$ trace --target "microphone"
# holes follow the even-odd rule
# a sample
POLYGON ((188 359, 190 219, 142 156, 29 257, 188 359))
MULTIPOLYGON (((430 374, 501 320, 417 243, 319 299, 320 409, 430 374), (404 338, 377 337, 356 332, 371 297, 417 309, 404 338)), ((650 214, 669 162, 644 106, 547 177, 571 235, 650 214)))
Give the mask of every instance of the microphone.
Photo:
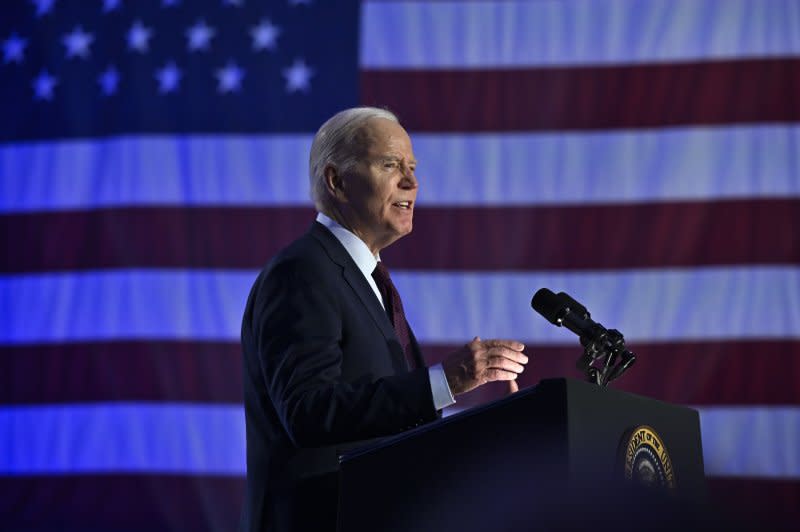
POLYGON ((531 303, 532 308, 552 323, 560 327, 564 327, 576 334, 584 348, 584 354, 578 361, 576 365, 578 369, 586 373, 589 380, 600 385, 604 385, 622 375, 635 361, 636 356, 625 348, 623 335, 617 330, 608 330, 600 324, 593 321, 589 312, 583 305, 564 292, 554 293, 546 288, 542 288, 534 294, 531 303), (604 356, 606 361, 601 368, 594 368, 591 363, 604 356))
POLYGON ((552 323, 560 327, 564 327, 578 335, 584 348, 588 343, 599 340, 607 331, 603 326, 593 321, 587 309, 564 292, 557 294, 546 288, 541 288, 534 295, 531 302, 532 308, 552 323))

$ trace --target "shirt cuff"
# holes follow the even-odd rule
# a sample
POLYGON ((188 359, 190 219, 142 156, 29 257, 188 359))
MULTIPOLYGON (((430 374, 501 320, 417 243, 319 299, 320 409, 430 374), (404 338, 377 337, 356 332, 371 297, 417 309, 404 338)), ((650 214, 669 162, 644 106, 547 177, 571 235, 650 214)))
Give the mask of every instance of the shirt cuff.
POLYGON ((436 365, 429 367, 429 377, 434 406, 436 410, 440 410, 455 403, 456 402, 450 389, 441 363, 436 365))

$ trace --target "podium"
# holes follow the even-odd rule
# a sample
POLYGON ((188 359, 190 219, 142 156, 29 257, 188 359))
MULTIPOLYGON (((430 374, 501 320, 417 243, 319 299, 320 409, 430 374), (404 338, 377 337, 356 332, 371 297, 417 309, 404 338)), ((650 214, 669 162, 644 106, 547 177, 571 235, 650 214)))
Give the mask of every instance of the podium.
POLYGON ((494 402, 459 413, 340 456, 338 526, 340 531, 555 530, 661 530, 706 528, 713 516, 706 512, 706 491, 698 411, 571 379, 550 379, 494 402))

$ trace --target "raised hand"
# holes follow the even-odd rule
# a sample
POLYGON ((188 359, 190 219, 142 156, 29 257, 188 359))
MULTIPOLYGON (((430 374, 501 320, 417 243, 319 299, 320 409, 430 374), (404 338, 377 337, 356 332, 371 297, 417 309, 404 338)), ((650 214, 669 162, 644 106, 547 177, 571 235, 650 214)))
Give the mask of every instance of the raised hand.
POLYGON ((462 394, 491 381, 509 381, 509 392, 517 391, 516 378, 524 369, 529 358, 523 353, 524 345, 519 342, 511 340, 485 340, 475 337, 472 341, 447 356, 442 364, 450 388, 454 395, 462 394))

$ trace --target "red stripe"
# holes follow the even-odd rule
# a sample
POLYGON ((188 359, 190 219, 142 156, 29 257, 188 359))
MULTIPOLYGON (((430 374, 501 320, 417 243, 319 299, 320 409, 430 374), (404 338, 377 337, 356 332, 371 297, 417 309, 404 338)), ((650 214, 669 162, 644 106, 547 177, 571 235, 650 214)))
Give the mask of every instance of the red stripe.
POLYGON ((362 104, 386 107, 397 113, 407 129, 417 132, 576 130, 770 122, 800 121, 800 58, 774 58, 690 63, 578 67, 480 70, 366 70, 361 73, 361 100, 362 104))
POLYGON ((99 475, 86 476, 0 477, 0 512, 3 530, 57 530, 63 532, 110 531, 144 531, 153 532, 181 530, 198 532, 236 530, 244 491, 244 480, 239 477, 99 475))
MULTIPOLYGON (((0 477, 0 513, 3 517, 3 528, 9 530, 58 530, 63 532, 95 530, 142 531, 192 530, 197 532, 236 529, 244 490, 244 479, 227 477, 179 476, 157 475, 145 476, 103 475, 88 476, 0 477)), ((789 481, 723 478, 710 478, 709 495, 721 515, 740 524, 752 524, 760 530, 795 530, 800 517, 800 481, 789 481)), ((625 512, 625 501, 620 501, 620 512, 625 512)), ((658 516, 652 516, 653 523, 658 523, 658 516)))
MULTIPOLYGON (((628 392, 677 404, 698 405, 800 405, 800 341, 764 341, 696 342, 628 345, 637 354, 637 362, 621 377, 612 383, 612 387, 628 392)), ((583 379, 582 375, 574 365, 583 352, 576 339, 575 346, 563 347, 529 345, 526 351, 532 359, 519 381, 520 388, 534 385, 542 379, 564 377, 583 379)), ((493 383, 466 394, 457 400, 460 407, 468 407, 487 402, 505 395, 506 384, 493 383)), ((440 361, 452 350, 452 346, 438 346, 425 349, 426 357, 431 364, 440 361)))
POLYGON ((792 219, 800 226, 800 199, 705 202, 556 207, 493 207, 420 209, 415 218, 416 232, 385 250, 385 259, 394 268, 468 270, 548 270, 650 268, 737 264, 776 264, 800 262, 800 240, 790 231, 776 231, 775 227, 785 227, 792 219))
MULTIPOLYGON (((239 343, 167 342, 110 342, 98 343, 2 347, 0 351, 0 404, 31 404, 111 401, 184 401, 218 403, 238 403, 242 401, 241 354, 239 343)), ((637 363, 612 386, 629 392, 679 404, 800 405, 800 341, 765 341, 679 343, 630 345, 638 357, 637 363)), ((527 350, 533 361, 520 380, 521 387, 533 385, 542 379, 558 377, 583 378, 574 365, 582 351, 576 342, 574 346, 564 347, 530 345, 527 350)), ((470 407, 502 396, 503 386, 489 385, 458 398, 459 407, 470 407)), ((458 346, 422 346, 428 363, 437 363, 458 346)))
POLYGON ((726 515, 743 527, 739 530, 797 531, 800 521, 800 480, 781 480, 738 478, 708 478, 709 498, 722 515, 726 515))
POLYGON ((1 272, 31 272, 132 267, 196 268, 260 268, 274 254, 308 229, 315 217, 313 208, 281 208, 273 209, 216 207, 198 208, 130 208, 6 215, 0 218, 0 231, 3 253, 1 272))
POLYGON ((93 402, 100 401, 188 401, 218 403, 241 403, 243 399, 241 359, 241 349, 238 343, 175 341, 120 341, 0 347, 0 404, 93 402))
MULTIPOLYGON (((800 225, 800 199, 734 200, 730 201, 551 207, 433 207, 416 209, 414 232, 385 250, 384 256, 394 269, 503 270, 604 269, 746 264, 800 264, 800 241, 792 231, 775 229, 800 225)), ((9 215, 0 217, 1 272, 10 273, 134 267, 259 269, 270 257, 309 227, 314 217, 313 209, 300 207, 264 208, 133 208, 9 215)))

